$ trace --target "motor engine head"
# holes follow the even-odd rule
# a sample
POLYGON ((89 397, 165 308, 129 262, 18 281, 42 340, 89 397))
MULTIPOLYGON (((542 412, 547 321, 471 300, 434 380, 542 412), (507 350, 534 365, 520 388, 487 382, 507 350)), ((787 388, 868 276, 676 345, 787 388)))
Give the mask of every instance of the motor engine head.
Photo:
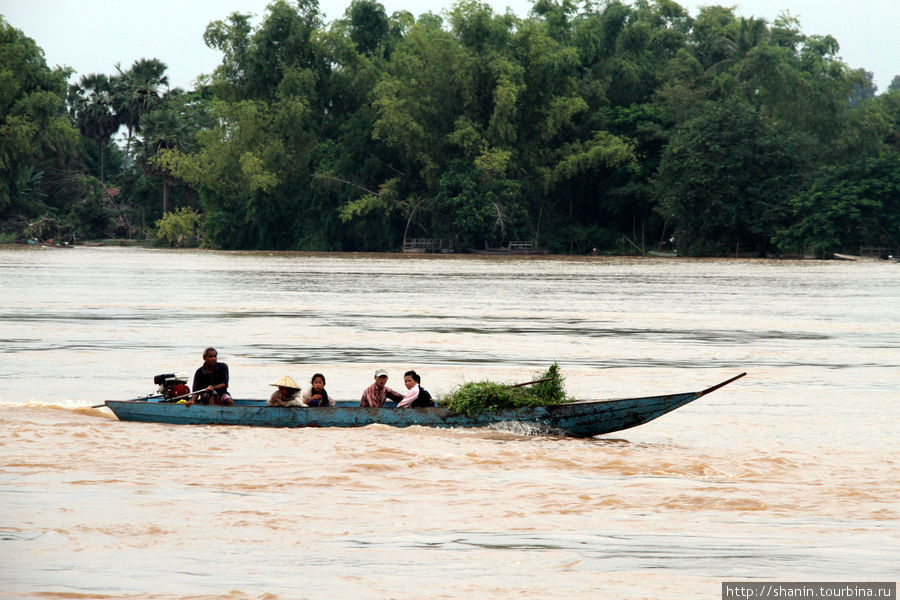
POLYGON ((168 373, 154 376, 154 383, 158 385, 158 393, 162 395, 167 399, 185 394, 190 391, 186 384, 189 376, 185 373, 168 373))

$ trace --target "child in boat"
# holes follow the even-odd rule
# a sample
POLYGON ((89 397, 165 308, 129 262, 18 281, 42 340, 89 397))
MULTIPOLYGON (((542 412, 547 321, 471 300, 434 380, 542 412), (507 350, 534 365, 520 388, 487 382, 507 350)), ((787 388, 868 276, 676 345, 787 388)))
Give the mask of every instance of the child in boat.
POLYGON ((311 387, 303 392, 301 399, 304 406, 332 406, 333 402, 329 398, 327 391, 325 389, 325 379, 324 375, 320 373, 315 373, 311 379, 311 387))
POLYGON ((305 406, 299 396, 300 388, 290 376, 284 376, 269 385, 274 386, 278 388, 270 397, 267 403, 270 406, 278 406, 282 407, 295 406, 305 406))

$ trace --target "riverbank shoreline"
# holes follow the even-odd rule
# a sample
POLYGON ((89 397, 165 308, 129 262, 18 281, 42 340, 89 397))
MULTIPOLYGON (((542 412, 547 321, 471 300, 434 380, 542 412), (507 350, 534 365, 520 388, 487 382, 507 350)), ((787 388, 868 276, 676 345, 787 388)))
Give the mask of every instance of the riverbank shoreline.
POLYGON ((83 248, 114 248, 129 247, 171 251, 249 254, 276 254, 306 256, 330 256, 407 257, 415 259, 448 259, 475 258, 487 260, 523 260, 548 259, 554 260, 578 258, 588 260, 619 259, 644 259, 657 261, 682 260, 688 259, 695 260, 759 261, 772 260, 835 260, 831 258, 822 258, 809 255, 784 255, 761 257, 751 254, 736 256, 662 256, 650 254, 537 254, 483 254, 462 252, 456 253, 405 253, 398 251, 329 251, 257 249, 253 250, 231 249, 217 249, 200 247, 178 248, 156 245, 156 240, 101 239, 74 243, 0 243, 0 248, 55 248, 60 249, 83 248))

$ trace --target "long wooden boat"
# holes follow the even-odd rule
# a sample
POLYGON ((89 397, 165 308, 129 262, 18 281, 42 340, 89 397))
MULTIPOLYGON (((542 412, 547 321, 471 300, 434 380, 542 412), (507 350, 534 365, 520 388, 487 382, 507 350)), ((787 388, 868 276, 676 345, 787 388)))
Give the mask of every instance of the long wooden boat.
POLYGON ((106 401, 105 405, 121 420, 175 424, 226 425, 275 427, 360 427, 376 423, 398 427, 417 426, 452 428, 486 427, 512 421, 533 426, 542 433, 589 437, 631 428, 646 423, 716 390, 746 375, 746 372, 700 391, 657 396, 606 400, 586 400, 524 409, 502 410, 471 416, 455 413, 443 407, 400 409, 390 405, 380 409, 359 407, 358 402, 338 401, 334 407, 269 407, 264 400, 236 400, 233 407, 179 404, 151 399, 127 401, 106 401))

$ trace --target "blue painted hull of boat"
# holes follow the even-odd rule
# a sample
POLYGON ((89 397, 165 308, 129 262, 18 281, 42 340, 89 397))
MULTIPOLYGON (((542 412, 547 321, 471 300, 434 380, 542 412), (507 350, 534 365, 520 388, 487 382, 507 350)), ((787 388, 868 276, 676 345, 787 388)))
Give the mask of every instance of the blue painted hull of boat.
POLYGON ((381 424, 398 427, 417 426, 452 428, 484 427, 510 422, 517 422, 536 427, 539 431, 583 437, 587 437, 624 430, 649 422, 745 375, 740 375, 701 391, 658 396, 609 400, 589 400, 523 409, 498 411, 472 416, 455 414, 443 407, 429 408, 401 409, 391 406, 380 408, 362 408, 355 402, 339 402, 333 407, 270 407, 262 400, 237 400, 234 407, 176 404, 151 399, 134 401, 106 401, 105 405, 122 421, 131 421, 177 424, 257 426, 270 427, 360 427, 373 424, 381 424))

